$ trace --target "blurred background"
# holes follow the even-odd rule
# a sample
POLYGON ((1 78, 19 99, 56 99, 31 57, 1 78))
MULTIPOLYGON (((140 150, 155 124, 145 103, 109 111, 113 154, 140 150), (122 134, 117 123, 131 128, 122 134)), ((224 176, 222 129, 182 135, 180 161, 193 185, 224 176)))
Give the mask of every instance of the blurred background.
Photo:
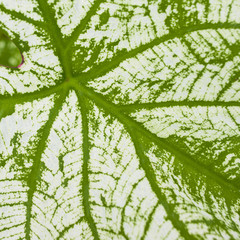
POLYGON ((0 30, 0 65, 11 67, 16 67, 20 65, 22 61, 22 57, 21 54, 19 50, 13 42, 0 30))

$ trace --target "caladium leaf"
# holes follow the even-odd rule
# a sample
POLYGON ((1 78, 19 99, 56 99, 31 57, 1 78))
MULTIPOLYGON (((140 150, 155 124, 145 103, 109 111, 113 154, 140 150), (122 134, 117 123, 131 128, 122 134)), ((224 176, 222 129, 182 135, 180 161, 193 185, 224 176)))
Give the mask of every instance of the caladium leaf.
POLYGON ((74 1, 66 0, 0 0, 0 26, 18 45, 26 61, 19 69, 0 68, 0 104, 6 113, 0 119, 0 239, 7 239, 156 239, 240 239, 240 174, 239 170, 240 110, 240 84, 239 80, 240 66, 240 0, 157 0, 131 1, 109 0, 74 1), (11 106, 8 112, 5 106, 11 106))

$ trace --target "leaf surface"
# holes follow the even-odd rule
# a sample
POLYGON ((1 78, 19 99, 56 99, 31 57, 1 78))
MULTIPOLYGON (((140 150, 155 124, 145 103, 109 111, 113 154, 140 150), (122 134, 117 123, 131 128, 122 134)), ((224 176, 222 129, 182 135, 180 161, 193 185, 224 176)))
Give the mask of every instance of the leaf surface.
POLYGON ((24 57, 24 64, 18 69, 1 68, 0 77, 0 239, 139 239, 240 239, 239 145, 240 123, 240 84, 239 80, 240 66, 240 4, 238 0, 197 0, 193 1, 177 0, 120 1, 116 0, 69 1, 61 0, 31 0, 19 1, 0 0, 0 26, 16 43, 24 57))

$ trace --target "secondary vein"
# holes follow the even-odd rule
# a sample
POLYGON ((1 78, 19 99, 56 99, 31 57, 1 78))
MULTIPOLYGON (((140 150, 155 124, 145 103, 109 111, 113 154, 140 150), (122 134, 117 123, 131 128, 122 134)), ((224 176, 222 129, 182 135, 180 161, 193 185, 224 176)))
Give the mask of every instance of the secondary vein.
POLYGON ((95 2, 89 10, 85 16, 81 21, 79 24, 74 30, 71 35, 67 40, 66 42, 67 42, 66 50, 69 49, 83 31, 85 29, 91 18, 96 12, 98 9, 101 3, 105 1, 103 0, 95 0, 95 2))

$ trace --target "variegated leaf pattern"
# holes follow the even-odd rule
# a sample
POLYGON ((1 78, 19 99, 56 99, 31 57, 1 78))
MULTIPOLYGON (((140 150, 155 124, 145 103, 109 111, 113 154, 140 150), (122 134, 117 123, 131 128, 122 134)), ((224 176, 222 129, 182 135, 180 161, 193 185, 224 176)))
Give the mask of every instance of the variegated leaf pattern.
POLYGON ((134 240, 171 239, 240 239, 240 151, 240 13, 240 0, 66 0, 0 0, 0 27, 13 41, 24 56, 24 65, 15 69, 0 67, 0 239, 50 240, 55 239, 134 240))

